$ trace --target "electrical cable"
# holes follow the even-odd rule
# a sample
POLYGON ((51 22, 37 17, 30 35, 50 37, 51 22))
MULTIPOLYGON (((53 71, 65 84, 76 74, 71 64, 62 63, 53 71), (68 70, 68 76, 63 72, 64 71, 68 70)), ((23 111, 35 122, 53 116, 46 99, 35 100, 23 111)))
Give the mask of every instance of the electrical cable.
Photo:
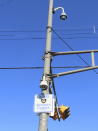
POLYGON ((87 32, 86 33, 82 32, 80 33, 75 33, 63 34, 66 35, 85 35, 83 34, 88 35, 93 35, 95 33, 91 33, 87 32))
POLYGON ((83 37, 79 36, 75 36, 77 37, 69 37, 63 38, 62 36, 62 39, 98 39, 98 37, 96 36, 91 37, 93 36, 84 37, 82 36, 83 37))
MULTIPOLYGON (((11 70, 16 69, 43 69, 45 67, 0 67, 1 71, 3 69, 8 70, 10 70, 13 69, 11 70)), ((50 67, 53 68, 85 68, 90 66, 63 66, 65 67, 61 66, 63 67, 50 67)))
POLYGON ((40 37, 33 37, 35 38, 29 37, 31 38, 9 38, 5 39, 7 38, 3 38, 1 39, 0 37, 0 40, 42 40, 46 38, 40 37))
MULTIPOLYGON (((55 87, 54 80, 55 79, 51 78, 52 82, 52 85, 55 97, 56 97, 56 102, 58 105, 58 101, 56 91, 55 87)), ((50 73, 52 76, 52 67, 50 65, 50 73)))
POLYGON ((8 35, 2 34, 4 35, 0 34, 0 38, 2 36, 14 36, 12 35, 8 35))
POLYGON ((43 69, 43 67, 0 67, 1 71, 3 69, 7 70, 16 69, 43 69))
MULTIPOLYGON (((82 38, 86 39, 90 39, 89 38, 93 39, 97 39, 98 37, 96 36, 93 36, 96 35, 96 33, 92 32, 94 33, 86 32, 87 33, 81 32, 83 33, 79 32, 79 33, 75 33, 63 34, 65 35, 94 35, 92 36, 88 36, 84 37, 85 36, 80 36, 66 37, 62 37, 62 39, 84 39, 82 38)), ((31 39, 36 40, 42 40, 47 38, 44 37, 31 37, 17 38, 10 37, 12 38, 6 38, 2 37, 4 38, 0 38, 0 40, 33 40, 31 39)), ((29 32, 27 33, 34 32, 43 32, 46 30, 39 30, 25 31, 18 31, 12 30, 14 31, 0 31, 0 32, 4 32, 2 33, 7 32, 17 32, 15 33, 20 32, 25 32, 23 33, 29 32)), ((10 34, 5 35, 7 34, 0 34, 0 36, 15 36, 15 34, 11 35, 13 34, 10 35, 10 34)), ((58 37, 56 38, 52 38, 54 39, 58 39, 58 37)), ((63 29, 63 31, 64 31, 64 30, 63 29)))
MULTIPOLYGON (((60 122, 60 117, 58 109, 59 106, 58 101, 56 90, 54 80, 55 79, 51 78, 52 82, 52 85, 54 93, 56 100, 55 107, 57 111, 59 117, 58 119, 60 122)), ((52 67, 50 63, 50 72, 52 76, 52 67)), ((52 59, 51 62, 52 64, 52 59)))
MULTIPOLYGON (((45 40, 47 38, 41 37, 32 37, 30 38, 0 38, 1 42, 3 40, 45 40)), ((88 38, 94 39, 98 39, 98 37, 81 37, 77 36, 79 37, 69 37, 63 38, 62 36, 62 39, 84 39, 82 38, 86 39, 90 39, 88 38)), ((59 38, 53 38, 53 40, 57 39, 59 38)))
MULTIPOLYGON (((56 35, 67 47, 73 51, 76 51, 62 38, 52 27, 52 30, 56 35)), ((83 59, 79 54, 75 54, 88 66, 90 66, 88 62, 83 59)), ((96 70, 93 70, 93 71, 97 73, 96 70)))
MULTIPOLYGON (((59 31, 92 31, 95 29, 92 28, 79 29, 73 28, 75 29, 61 29, 59 28, 54 30, 59 31)), ((94 30, 98 30, 98 28, 94 28, 96 29, 94 30)))
POLYGON ((33 32, 45 32, 47 30, 0 30, 0 32, 22 32, 26 33, 33 32))
MULTIPOLYGON (((47 30, 43 29, 39 29, 41 30, 0 30, 0 32, 26 32, 24 33, 28 32, 26 33, 31 32, 45 32, 47 30)), ((88 29, 54 29, 57 31, 88 31, 93 29, 90 28, 88 29)), ((96 30, 98 30, 97 27, 96 30)))
MULTIPOLYGON (((38 30, 0 30, 0 32, 22 32, 26 33, 33 32, 46 32, 46 29, 42 29, 38 30)), ((64 29, 58 28, 54 30, 59 31, 92 31, 93 29, 94 28, 89 28, 81 29, 77 28, 79 29, 73 28, 75 29, 64 29)), ((97 26, 95 29, 96 30, 98 30, 97 26)))

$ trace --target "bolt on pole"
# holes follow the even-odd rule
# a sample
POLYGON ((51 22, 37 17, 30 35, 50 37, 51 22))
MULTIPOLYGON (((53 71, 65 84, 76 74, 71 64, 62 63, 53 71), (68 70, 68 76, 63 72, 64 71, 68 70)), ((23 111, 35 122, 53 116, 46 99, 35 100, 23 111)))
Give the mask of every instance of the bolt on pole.
MULTIPOLYGON (((45 55, 44 68, 44 76, 46 80, 48 85, 46 90, 45 88, 43 91, 43 88, 41 93, 45 94, 49 94, 50 79, 50 78, 47 77, 47 74, 50 74, 50 70, 51 58, 51 53, 48 52, 51 51, 51 44, 52 30, 52 22, 53 8, 53 0, 49 0, 49 7, 48 22, 47 30, 46 43, 45 55)), ((39 118, 39 127, 38 131, 48 131, 48 118, 49 114, 47 113, 40 113, 39 118)))

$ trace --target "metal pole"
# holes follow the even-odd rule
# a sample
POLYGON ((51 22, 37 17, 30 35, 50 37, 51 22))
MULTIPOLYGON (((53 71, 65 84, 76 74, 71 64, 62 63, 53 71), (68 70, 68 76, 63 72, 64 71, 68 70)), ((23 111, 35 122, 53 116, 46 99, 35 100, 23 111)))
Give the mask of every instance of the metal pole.
MULTIPOLYGON (((48 22, 47 30, 46 43, 45 57, 44 68, 44 75, 46 78, 48 84, 48 88, 46 90, 42 90, 42 93, 47 94, 49 94, 50 78, 46 76, 48 75, 46 74, 50 74, 50 70, 51 58, 51 53, 48 52, 51 51, 51 44, 52 30, 52 21, 53 7, 53 0, 49 0, 49 7, 48 22)), ((48 131, 48 118, 49 114, 47 113, 40 113, 39 123, 39 127, 38 131, 48 131)))
POLYGON ((66 72, 58 73, 59 74, 54 74, 51 76, 50 77, 50 78, 54 78, 66 75, 68 75, 81 72, 95 69, 98 69, 98 66, 93 66, 85 68, 82 69, 74 70, 66 72))
POLYGON ((91 52, 96 53, 98 52, 98 50, 84 50, 82 51, 73 51, 61 52, 50 52, 52 56, 63 55, 69 55, 76 54, 89 53, 93 53, 91 52))
POLYGON ((94 52, 91 52, 92 66, 94 67, 95 65, 95 61, 94 52))

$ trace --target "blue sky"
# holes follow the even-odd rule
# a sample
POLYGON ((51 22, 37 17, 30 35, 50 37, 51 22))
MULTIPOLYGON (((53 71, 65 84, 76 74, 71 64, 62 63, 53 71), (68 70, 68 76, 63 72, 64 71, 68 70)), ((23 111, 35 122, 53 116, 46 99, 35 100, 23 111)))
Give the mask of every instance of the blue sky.
MULTIPOLYGON (((48 5, 48 0, 0 0, 0 63, 0 67, 24 67, 39 66, 43 66, 42 56, 43 56, 45 48, 45 39, 40 40, 28 39, 26 38, 42 37, 46 36, 45 32, 6 32, 9 31, 24 31, 41 30, 45 30, 47 25, 48 5), (9 39, 15 39, 13 40, 7 40, 9 39), (15 40, 17 39, 23 39, 21 40, 15 40)), ((43 70, 0 70, 0 131, 38 131, 38 117, 33 111, 34 95, 40 93, 39 85, 43 70)), ((93 71, 87 71, 89 72, 84 72, 61 77, 55 79, 55 82, 59 104, 67 105, 71 107, 71 116, 67 120, 59 122, 53 120, 49 118, 49 131, 58 131, 62 130, 73 131, 98 131, 98 82, 98 75, 93 71)), ((83 1, 75 0, 54 0, 54 7, 63 6, 65 10, 68 15, 67 21, 61 21, 59 18, 60 12, 58 11, 53 17, 53 29, 62 29, 65 31, 57 31, 63 38, 76 37, 76 39, 64 39, 74 50, 81 50, 98 49, 98 39, 95 37, 98 37, 98 0, 81 0, 83 1), (93 25, 96 27, 96 33, 94 33, 93 25), (78 38, 80 37, 89 37, 87 38, 78 38), (79 31, 75 31, 76 28, 79 31), (81 33, 77 35, 76 33, 81 33)), ((86 65, 75 55, 71 56, 58 56, 53 59, 53 66, 67 66, 86 65)), ((68 51, 70 50, 63 42, 58 39, 52 39, 52 51, 68 51)), ((80 56, 90 64, 91 64, 90 54, 84 54, 80 56)), ((65 71, 68 69, 56 69, 52 71, 55 73, 65 71)), ((98 54, 96 53, 95 57, 96 61, 96 65, 98 65, 98 54)), ((52 37, 56 37, 54 33, 52 37)))

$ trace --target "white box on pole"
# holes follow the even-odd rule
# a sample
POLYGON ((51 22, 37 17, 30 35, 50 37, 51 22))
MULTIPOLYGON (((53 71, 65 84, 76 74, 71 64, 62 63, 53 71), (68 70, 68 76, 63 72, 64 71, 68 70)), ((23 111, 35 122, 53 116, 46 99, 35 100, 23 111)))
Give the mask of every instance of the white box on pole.
POLYGON ((35 95, 34 108, 34 112, 39 113, 44 113, 42 112, 47 113, 49 113, 53 115, 54 115, 54 107, 55 109, 54 104, 55 102, 54 95, 50 94, 46 94, 44 95, 35 95))

